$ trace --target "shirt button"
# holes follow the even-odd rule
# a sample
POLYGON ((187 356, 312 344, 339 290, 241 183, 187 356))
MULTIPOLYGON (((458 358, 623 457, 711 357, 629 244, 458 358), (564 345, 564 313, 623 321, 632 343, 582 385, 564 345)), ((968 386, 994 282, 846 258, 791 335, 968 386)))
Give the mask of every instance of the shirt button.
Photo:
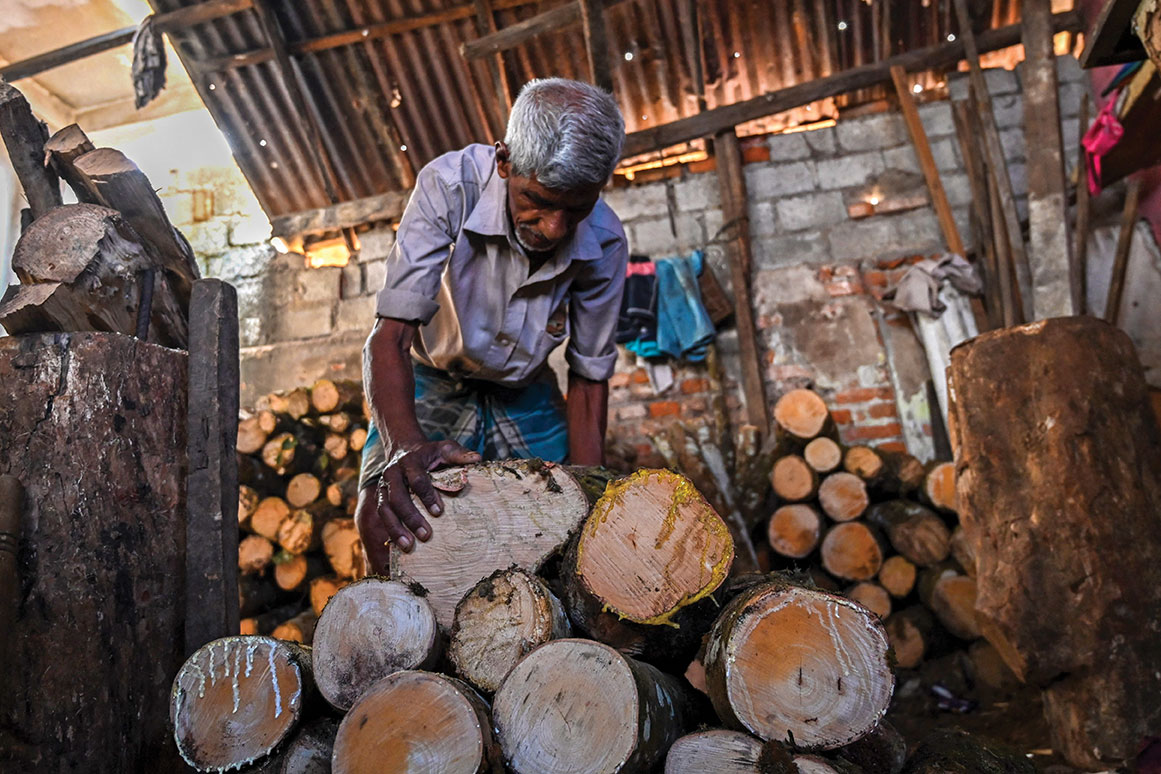
POLYGON ((500 344, 504 345, 508 345, 512 341, 511 337, 506 334, 502 333, 496 337, 496 341, 500 344))

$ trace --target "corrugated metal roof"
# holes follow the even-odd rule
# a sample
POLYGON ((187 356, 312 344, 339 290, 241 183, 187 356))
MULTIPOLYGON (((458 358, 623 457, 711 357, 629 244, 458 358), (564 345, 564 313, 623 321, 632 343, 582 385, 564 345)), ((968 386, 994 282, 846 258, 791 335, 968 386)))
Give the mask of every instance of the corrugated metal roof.
MULTIPOLYGON (((400 19, 440 13, 451 20, 382 37, 373 35, 342 46, 292 55, 303 84, 304 104, 295 104, 273 59, 225 69, 206 69, 205 63, 269 47, 255 10, 244 11, 172 35, 178 50, 266 212, 272 217, 330 205, 310 144, 306 112, 316 115, 335 174, 339 199, 350 200, 408 188, 414 171, 437 155, 475 141, 493 142, 502 131, 502 101, 496 91, 488 59, 464 60, 459 45, 478 36, 472 3, 461 0, 299 0, 272 4, 289 45, 400 19)), ((946 0, 696 0, 702 30, 705 96, 709 109, 942 41, 957 28, 946 0)), ((682 0, 631 0, 607 9, 608 31, 615 62, 613 83, 630 132, 695 114, 699 108, 677 11, 682 0)), ((576 26, 541 36, 504 54, 510 84, 550 75, 585 78, 588 74, 583 37, 576 26)), ((492 3, 497 26, 502 28, 562 4, 557 0, 542 2, 507 0, 492 3)), ((1019 0, 983 0, 992 7, 991 26, 1010 24, 1019 19, 1019 0)), ((169 11, 199 0, 151 0, 158 11, 169 11)), ((805 113, 782 118, 795 123, 812 117, 805 113)))

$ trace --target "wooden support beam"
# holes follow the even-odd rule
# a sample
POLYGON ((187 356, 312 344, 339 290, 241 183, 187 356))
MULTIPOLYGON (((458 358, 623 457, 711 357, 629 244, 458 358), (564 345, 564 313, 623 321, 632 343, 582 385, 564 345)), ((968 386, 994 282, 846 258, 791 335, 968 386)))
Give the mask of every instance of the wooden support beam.
POLYGON ((1068 231, 1068 197, 1065 183, 1064 154, 1060 123, 1060 113, 1056 58, 1053 45, 1051 0, 1024 0, 1022 7, 1024 30, 1025 62, 1023 68, 1024 130, 1027 152, 1029 235, 1029 259, 1031 278, 1033 320, 1077 314, 1070 283, 1071 247, 1068 231))
MULTIPOLYGON (((713 109, 694 116, 628 134, 622 156, 630 157, 711 135, 730 127, 802 106, 810 103, 890 81, 890 67, 898 65, 908 72, 913 71, 951 67, 965 58, 965 44, 962 37, 954 42, 914 50, 885 60, 853 68, 831 76, 816 79, 740 102, 713 109)), ((1021 39, 1021 24, 984 32, 976 39, 978 52, 988 52, 1018 44, 1021 39)), ((1054 30, 1078 31, 1083 27, 1077 12, 1070 11, 1053 15, 1054 30)))
POLYGON ((889 72, 893 82, 906 126, 916 152, 940 226, 946 243, 950 251, 964 257, 966 252, 933 156, 929 141, 916 107, 913 96, 906 79, 906 71, 901 67, 897 65, 891 67, 889 72))
POLYGON ((1141 41, 1133 31, 1131 24, 1134 15, 1141 4, 1141 0, 1106 0, 1096 21, 1087 35, 1085 48, 1078 60, 1081 67, 1087 69, 1100 66, 1125 63, 1145 59, 1147 54, 1141 41))
POLYGON ((1117 325, 1120 314, 1120 310, 1129 258, 1137 216, 1140 190, 1140 182, 1136 179, 1129 179, 1122 215, 1118 240, 1116 247, 1104 318, 1106 322, 1117 325))
POLYGON ((592 83, 604 90, 611 93, 613 89, 612 73, 608 42, 608 37, 602 0, 580 0, 581 18, 587 55, 592 83))
POLYGON ((395 222, 400 218, 408 198, 408 192, 388 192, 327 207, 285 214, 271 219, 273 237, 289 238, 304 234, 333 231, 377 221, 395 222))
MULTIPOLYGON (((497 93, 501 101, 502 112, 499 136, 503 137, 513 100, 504 58, 503 52, 496 52, 489 62, 489 66, 497 93)), ((491 0, 474 0, 476 12, 476 25, 478 36, 483 37, 493 34, 497 31, 491 0)))
POLYGON ((189 655, 210 640, 239 633, 237 494, 238 490, 236 444, 240 381, 238 316, 236 290, 229 284, 217 279, 202 279, 195 282, 190 307, 189 387, 188 396, 188 457, 186 542, 185 655, 189 655))
MULTIPOLYGON (((510 25, 489 36, 466 42, 461 47, 461 53, 467 60, 478 58, 516 47, 546 32, 557 30, 582 21, 583 14, 580 0, 573 1, 539 14, 516 24, 510 25)), ((627 0, 597 0, 595 4, 607 9, 627 0)))
POLYGON ((714 136, 713 143, 722 202, 723 217, 732 235, 728 244, 728 249, 742 368, 742 385, 748 422, 758 428, 764 439, 770 432, 770 414, 764 386, 754 318, 751 288, 752 261, 746 188, 740 144, 735 130, 731 128, 714 136))
POLYGON ((991 100, 979 61, 979 50, 972 28, 973 22, 968 10, 967 0, 953 0, 961 31, 959 40, 963 41, 965 58, 969 66, 970 87, 977 101, 988 167, 994 174, 1008 247, 1014 263, 1021 297, 1024 320, 1030 320, 1032 315, 1031 302, 1031 276, 1010 178, 996 124, 991 100))
POLYGON ((1075 314, 1090 314, 1087 302, 1087 249, 1090 230, 1091 202, 1089 188, 1086 153, 1083 143, 1083 137, 1088 128, 1089 118, 1089 96, 1084 94, 1080 105, 1078 121, 1076 211, 1075 235, 1070 272, 1075 314))
POLYGON ((23 94, 13 86, 0 80, 0 132, 34 219, 62 203, 59 180, 53 170, 46 165, 44 155, 44 145, 48 138, 47 127, 34 116, 28 103, 23 94))
MULTIPOLYGON (((0 68, 0 77, 10 82, 30 77, 45 71, 130 43, 138 29, 135 25, 110 32, 56 49, 0 68)), ((252 7, 252 0, 206 0, 200 3, 170 12, 155 15, 155 25, 160 32, 169 32, 229 15, 252 7)))
POLYGON ((704 112, 706 108, 704 73, 702 58, 702 37, 697 0, 679 0, 677 7, 679 23, 681 27, 683 46, 685 50, 690 80, 693 86, 698 113, 704 112))

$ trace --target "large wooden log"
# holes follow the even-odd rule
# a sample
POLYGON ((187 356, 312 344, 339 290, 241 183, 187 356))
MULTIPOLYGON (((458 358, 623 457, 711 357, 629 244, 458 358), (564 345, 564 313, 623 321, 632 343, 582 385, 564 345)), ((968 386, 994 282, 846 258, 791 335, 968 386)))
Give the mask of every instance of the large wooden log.
POLYGON ((822 531, 822 517, 814 507, 806 504, 792 504, 780 507, 771 516, 768 526, 768 541, 772 549, 782 556, 801 559, 810 555, 818 546, 822 531))
POLYGON ((44 154, 55 171, 73 190, 79 202, 101 204, 101 198, 90 180, 76 169, 75 162, 80 156, 96 148, 81 128, 76 124, 71 124, 54 133, 43 146, 44 154))
POLYGON ((432 537, 408 554, 391 545, 391 577, 422 586, 441 626, 451 628, 457 603, 479 582, 496 571, 514 566, 534 572, 565 546, 588 512, 588 500, 578 483, 564 468, 530 460, 487 463, 434 473, 433 477, 443 493, 443 514, 433 522, 432 537))
POLYGON ((56 175, 45 163, 43 148, 48 135, 46 126, 34 116, 27 101, 21 92, 0 78, 0 135, 3 139, 11 162, 26 196, 33 219, 38 218, 62 203, 59 180, 56 175))
POLYGON ((872 505, 868 510, 866 516, 867 521, 881 530, 899 554, 918 566, 929 566, 945 560, 950 552, 950 532, 941 518, 921 504, 905 500, 893 500, 872 505))
POLYGON ((26 229, 15 247, 12 268, 23 284, 11 286, 0 304, 0 320, 11 333, 55 331, 102 331, 132 334, 138 330, 138 313, 145 284, 152 283, 149 341, 184 348, 188 342, 187 297, 184 305, 178 302, 165 275, 148 273, 155 265, 139 235, 119 212, 87 203, 56 207, 45 214, 26 229))
POLYGON ((586 590, 614 613, 642 624, 666 623, 683 608, 709 596, 727 577, 733 557, 733 541, 725 524, 685 477, 662 470, 642 470, 623 480, 610 484, 584 524, 577 546, 576 572, 586 590))
POLYGON ((982 741, 959 729, 946 729, 933 732, 923 739, 904 767, 903 774, 946 774, 950 772, 968 774, 1034 774, 1038 769, 1026 756, 1016 751, 982 741))
POLYGON ((857 518, 865 511, 870 501, 866 485, 862 479, 855 475, 847 472, 835 472, 826 477, 819 486, 818 495, 819 504, 831 519, 841 522, 847 522, 857 518))
POLYGON ((849 744, 870 732, 885 714, 895 684, 888 660, 888 639, 875 614, 840 596, 779 581, 760 584, 736 597, 724 610, 708 636, 705 664, 708 692, 718 714, 730 727, 743 728, 767 740, 787 740, 804 749, 832 749, 849 744))
POLYGON ((689 734, 676 740, 666 755, 664 774, 703 774, 710 772, 717 774, 798 774, 798 770, 787 753, 780 765, 774 765, 762 755, 767 744, 751 735, 731 730, 716 729, 689 734))
POLYGON ((202 647, 187 660, 174 678, 170 707, 170 717, 178 750, 187 763, 199 771, 224 771, 249 765, 268 755, 287 739, 300 722, 311 687, 310 653, 294 643, 258 636, 236 636, 216 640, 202 647))
POLYGON ((172 770, 177 760, 165 726, 167 690, 182 661, 186 420, 186 354, 116 334, 77 333, 2 337, 0 345, 0 473, 18 477, 26 493, 21 525, 19 613, 13 626, 0 634, 12 647, 0 698, 0 768, 13 771, 135 772, 157 766, 172 770))
POLYGON ((852 521, 835 525, 827 533, 823 540, 820 551, 823 567, 832 575, 850 581, 865 581, 875 577, 881 568, 884 560, 885 553, 882 541, 875 530, 862 521, 852 521))
POLYGON ((801 441, 808 441, 822 434, 831 423, 829 411, 821 397, 809 389, 796 389, 784 394, 775 404, 773 411, 774 418, 780 428, 792 437, 801 441))
POLYGON ((332 761, 334 774, 377 774, 384 771, 402 774, 424 774, 428 772, 445 772, 449 774, 482 774, 500 771, 487 705, 468 685, 452 678, 420 671, 400 671, 386 677, 369 687, 342 721, 335 741, 332 761))
POLYGON ((513 669, 495 696, 493 716, 505 763, 514 774, 568 770, 577 774, 648 771, 666 752, 690 720, 688 697, 679 681, 649 665, 637 662, 602 644, 586 640, 558 639, 536 649, 513 669))
POLYGON ((431 606, 402 583, 375 578, 367 578, 338 590, 322 611, 315 633, 313 652, 314 672, 320 692, 335 707, 344 710, 350 709, 361 694, 382 678, 394 672, 410 669, 424 669, 433 666, 439 655, 438 627, 431 606))
POLYGON ((1161 638, 1142 622, 1161 620, 1161 544, 1157 540, 1161 495, 1161 432, 1151 413, 1141 367, 1127 334, 1091 317, 1059 318, 983 335, 953 350, 949 369, 959 436, 958 491, 962 525, 974 551, 982 631, 1020 678, 1041 685, 1052 683, 1045 700, 1055 746, 1077 767, 1107 768, 1133 757, 1139 740, 1161 728, 1161 638), (1035 496, 1028 497, 1029 481, 1036 482, 1035 496))
POLYGON ((476 688, 484 693, 493 694, 517 662, 535 648, 550 640, 568 637, 572 634, 569 621, 560 602, 540 579, 522 570, 501 570, 481 582, 467 594, 457 607, 449 647, 449 656, 458 673, 476 688))

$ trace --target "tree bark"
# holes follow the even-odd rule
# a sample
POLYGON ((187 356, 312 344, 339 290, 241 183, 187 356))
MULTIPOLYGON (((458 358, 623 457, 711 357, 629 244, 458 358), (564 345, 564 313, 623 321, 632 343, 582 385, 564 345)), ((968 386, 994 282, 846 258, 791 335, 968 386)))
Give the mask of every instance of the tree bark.
POLYGON ((302 718, 305 700, 312 689, 310 652, 293 643, 260 636, 243 637, 237 636, 216 640, 202 647, 184 663, 174 680, 170 709, 170 714, 178 749, 185 761, 200 771, 221 771, 250 765, 268 755, 290 736, 302 718))
POLYGON ((434 666, 440 651, 439 633, 434 613, 428 601, 400 582, 368 578, 340 589, 330 600, 321 613, 315 633, 313 656, 316 682, 321 693, 337 709, 348 711, 368 688, 391 673, 411 669, 424 669, 434 666))
POLYGON ((494 693, 517 662, 539 645, 554 639, 569 637, 572 633, 569 621, 560 602, 540 579, 521 570, 502 570, 482 581, 466 595, 457 607, 449 645, 449 656, 458 673, 477 689, 486 694, 494 693))
POLYGON ((658 762, 684 729, 690 717, 690 698, 679 680, 621 654, 606 645, 586 640, 560 639, 541 646, 517 664, 496 694, 493 710, 495 726, 509 769, 516 774, 565 770, 577 772, 647 771, 658 762))
POLYGON ((725 608, 709 634, 705 662, 708 692, 718 714, 730 727, 743 728, 769 741, 791 738, 797 747, 810 750, 831 749, 847 745, 870 732, 885 714, 895 683, 888 661, 888 639, 882 625, 873 614, 842 596, 777 581, 760 584, 739 595, 725 608))
MULTIPOLYGON (((391 577, 420 585, 425 589, 441 626, 451 628, 457 603, 480 581, 496 571, 513 567, 534 571, 563 549, 588 512, 588 502, 578 483, 564 468, 530 460, 487 463, 437 472, 433 477, 442 492, 444 511, 433 523, 432 537, 409 554, 391 546, 391 577)), ((417 508, 424 508, 416 499, 417 508)))
POLYGON ((1161 642, 1142 622, 1161 620, 1161 546, 1157 541, 1157 515, 1161 510, 1161 432, 1151 412, 1141 367, 1128 336, 1093 317, 1059 318, 981 336, 953 350, 950 370, 960 437, 958 489, 962 524, 976 555, 977 605, 984 633, 1020 678, 1041 686, 1054 681, 1045 698, 1055 745, 1075 767, 1108 767, 1133 757, 1138 741, 1161 726, 1161 642), (1028 481, 1037 482, 1034 498, 1027 495, 1028 481))
POLYGON ((1021 753, 983 742, 963 731, 956 729, 934 731, 923 740, 907 761, 903 774, 1013 774, 1036 774, 1036 766, 1021 753))
POLYGON ((45 214, 62 203, 59 180, 50 167, 46 167, 43 148, 49 136, 45 124, 35 117, 22 92, 0 79, 0 132, 12 163, 25 194, 34 220, 45 214))
POLYGON ((854 765, 867 774, 899 774, 905 765, 907 756, 907 743, 901 734, 888 721, 883 720, 867 735, 838 751, 838 757, 854 765))

